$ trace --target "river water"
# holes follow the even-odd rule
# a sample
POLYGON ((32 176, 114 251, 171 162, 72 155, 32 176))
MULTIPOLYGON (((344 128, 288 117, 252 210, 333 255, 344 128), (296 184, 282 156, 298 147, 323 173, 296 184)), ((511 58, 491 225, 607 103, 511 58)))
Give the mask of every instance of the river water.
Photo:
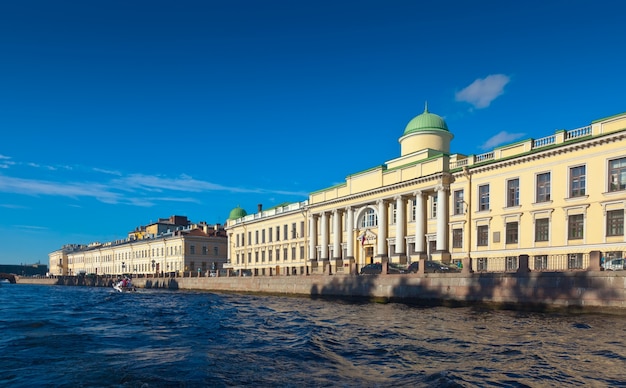
POLYGON ((134 293, 117 293, 105 288, 29 285, 0 285, 0 385, 13 387, 51 386, 60 387, 212 387, 250 386, 257 387, 446 387, 626 386, 626 317, 614 315, 574 315, 475 310, 471 308, 417 307, 400 304, 355 303, 302 298, 141 289, 134 293))

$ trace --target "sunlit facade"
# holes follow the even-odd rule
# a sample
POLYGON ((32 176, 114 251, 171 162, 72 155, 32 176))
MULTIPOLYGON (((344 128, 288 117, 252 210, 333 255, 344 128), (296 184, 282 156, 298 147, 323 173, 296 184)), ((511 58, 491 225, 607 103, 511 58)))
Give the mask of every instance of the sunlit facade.
POLYGON ((517 268, 519 255, 528 255, 530 270, 585 269, 589 264, 589 251, 599 250, 606 257, 621 257, 626 250, 624 235, 624 212, 626 205, 626 113, 600 119, 579 128, 558 131, 541 139, 529 139, 506 145, 480 155, 469 155, 449 152, 453 135, 442 118, 426 110, 409 122, 399 139, 401 151, 399 157, 347 177, 344 183, 310 193, 308 200, 264 210, 260 207, 252 215, 240 208, 233 209, 227 223, 229 268, 250 269, 257 275, 328 273, 355 273, 364 264, 386 261, 403 264, 426 259, 456 262, 469 258, 473 271, 511 271, 517 268))
POLYGON ((205 273, 210 270, 221 270, 227 259, 227 238, 222 225, 190 224, 185 217, 173 216, 144 227, 139 227, 129 233, 126 239, 102 243, 93 243, 86 245, 66 245, 60 249, 49 254, 50 271, 51 275, 79 275, 83 274, 114 275, 126 274, 136 276, 174 274, 185 272, 198 272, 205 273))

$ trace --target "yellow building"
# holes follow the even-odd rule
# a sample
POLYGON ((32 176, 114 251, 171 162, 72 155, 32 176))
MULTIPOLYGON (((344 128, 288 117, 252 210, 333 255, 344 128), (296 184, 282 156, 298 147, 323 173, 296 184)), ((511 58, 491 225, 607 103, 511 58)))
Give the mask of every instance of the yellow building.
POLYGON ((172 274, 191 271, 205 273, 210 270, 222 269, 227 260, 227 238, 222 225, 209 225, 205 223, 193 224, 187 221, 187 217, 173 216, 168 219, 161 219, 156 223, 140 227, 129 233, 126 239, 103 243, 96 242, 86 245, 66 245, 60 249, 49 254, 50 271, 51 275, 74 275, 87 274, 112 275, 131 274, 135 276, 143 276, 151 274, 172 274))
POLYGON ((311 193, 307 201, 279 206, 249 214, 239 207, 233 209, 227 222, 229 266, 235 269, 249 269, 260 275, 324 273, 356 273, 361 266, 373 262, 393 262, 403 264, 426 259, 457 262, 469 258, 473 271, 512 271, 517 269, 519 255, 528 255, 530 270, 553 270, 584 269, 589 266, 589 251, 601 251, 605 257, 621 257, 626 249, 624 237, 624 211, 626 204, 626 113, 594 121, 589 125, 570 130, 562 130, 540 139, 529 139, 500 147, 481 155, 467 155, 449 152, 453 136, 443 118, 426 110, 409 122, 399 139, 401 149, 400 156, 383 164, 348 176, 344 183, 311 193))

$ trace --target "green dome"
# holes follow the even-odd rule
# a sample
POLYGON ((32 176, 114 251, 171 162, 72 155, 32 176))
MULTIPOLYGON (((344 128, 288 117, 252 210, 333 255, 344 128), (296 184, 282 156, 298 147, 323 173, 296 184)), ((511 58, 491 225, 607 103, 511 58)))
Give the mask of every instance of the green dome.
POLYGON ((233 220, 241 218, 246 216, 247 214, 247 212, 242 208, 238 206, 236 208, 232 209, 229 216, 229 220, 233 220))
POLYGON ((429 113, 426 105, 423 113, 413 118, 407 125, 404 132, 404 135, 415 132, 426 130, 439 130, 448 131, 447 125, 443 118, 435 114, 429 113))

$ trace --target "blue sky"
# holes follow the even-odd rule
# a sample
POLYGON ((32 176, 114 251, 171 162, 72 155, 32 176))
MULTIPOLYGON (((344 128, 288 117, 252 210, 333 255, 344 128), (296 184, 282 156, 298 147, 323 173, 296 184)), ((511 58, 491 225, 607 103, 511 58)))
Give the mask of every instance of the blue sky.
POLYGON ((626 112, 625 3, 618 1, 431 1, 246 1, 240 0, 218 1, 43 1, 25 0, 0 2, 0 264, 47 263, 49 253, 68 243, 104 242, 125 237, 130 229, 173 215, 185 215, 195 222, 224 223, 231 209, 240 205, 251 214, 260 202, 265 207, 307 199, 307 194, 343 181, 346 176, 384 163, 400 155, 399 138, 408 122, 428 105, 429 111, 444 117, 454 137, 451 146, 453 153, 480 154, 509 141, 548 136, 558 129, 574 129, 603 117, 626 112))

